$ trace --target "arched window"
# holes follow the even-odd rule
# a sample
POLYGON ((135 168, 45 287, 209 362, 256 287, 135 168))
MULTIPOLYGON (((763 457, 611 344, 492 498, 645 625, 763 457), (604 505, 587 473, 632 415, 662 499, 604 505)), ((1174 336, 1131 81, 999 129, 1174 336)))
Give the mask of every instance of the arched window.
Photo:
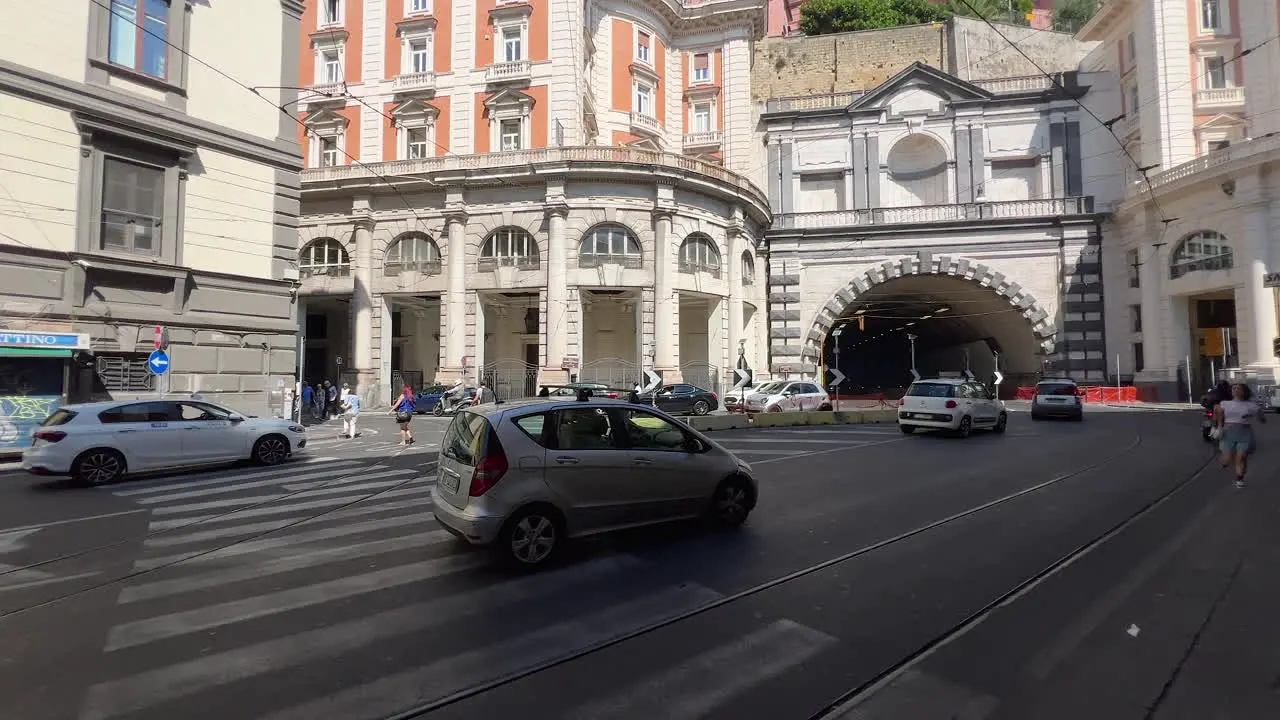
POLYGON ((524 229, 512 226, 506 226, 496 230, 485 240, 478 263, 478 271, 491 271, 500 266, 510 266, 526 270, 536 269, 540 267, 538 250, 535 238, 524 229))
POLYGON ((754 272, 755 274, 754 261, 750 252, 744 252, 741 259, 742 267, 741 265, 742 286, 749 286, 754 284, 754 272))
POLYGON ((580 246, 579 263, 580 267, 595 267, 605 264, 619 264, 629 268, 639 268, 643 265, 640 245, 634 234, 628 228, 615 224, 602 224, 591 229, 584 237, 580 246))
POLYGON ((347 276, 350 272, 350 258, 344 246, 334 238, 319 238, 306 245, 300 253, 298 262, 299 274, 302 278, 317 276, 347 276))
POLYGON ((1233 267, 1232 251, 1226 238, 1215 231, 1201 231, 1185 237, 1175 249, 1170 262, 1170 277, 1175 279, 1192 272, 1229 269, 1233 267))
POLYGON ((406 271, 414 271, 429 275, 435 275, 441 273, 441 260, 438 246, 431 238, 421 232, 408 232, 396 238, 387 249, 384 260, 384 276, 396 276, 406 271))
POLYGON ((721 260, 719 252, 713 240, 707 235, 703 233, 694 233, 685 238, 680 248, 679 257, 679 272, 693 274, 703 272, 708 273, 718 278, 721 271, 721 260))

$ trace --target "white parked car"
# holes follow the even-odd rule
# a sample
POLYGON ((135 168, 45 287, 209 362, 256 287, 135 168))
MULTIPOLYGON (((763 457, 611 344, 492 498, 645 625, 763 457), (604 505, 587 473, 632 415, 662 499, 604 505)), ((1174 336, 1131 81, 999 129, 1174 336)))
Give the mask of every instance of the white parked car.
POLYGON ((961 437, 967 437, 974 429, 988 429, 1003 434, 1007 425, 1007 410, 1003 402, 992 395, 986 386, 979 382, 948 378, 925 380, 914 382, 899 402, 898 421, 901 431, 907 435, 919 429, 935 429, 953 432, 961 437))
POLYGON ((748 412, 775 412, 832 410, 832 405, 828 394, 813 382, 801 381, 777 381, 762 386, 747 394, 744 399, 743 408, 748 412))
POLYGON ((96 485, 112 482, 129 473, 248 460, 264 465, 276 465, 303 451, 307 442, 305 428, 291 420, 249 417, 222 406, 200 400, 167 400, 159 401, 121 401, 68 405, 56 410, 33 434, 33 443, 23 451, 22 469, 37 475, 70 476, 75 484, 96 485))

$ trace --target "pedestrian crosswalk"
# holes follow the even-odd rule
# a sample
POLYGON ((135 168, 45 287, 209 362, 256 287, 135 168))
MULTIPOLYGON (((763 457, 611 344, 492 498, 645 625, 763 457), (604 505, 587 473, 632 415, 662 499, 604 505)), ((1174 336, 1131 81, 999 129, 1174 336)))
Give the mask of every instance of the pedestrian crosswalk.
MULTIPOLYGON (((718 590, 666 574, 660 566, 628 553, 596 555, 536 574, 497 573, 486 554, 463 548, 432 519, 431 508, 432 464, 400 465, 317 458, 272 469, 127 484, 105 490, 149 508, 152 523, 132 569, 140 574, 121 583, 112 608, 104 614, 102 657, 84 690, 80 719, 259 717, 275 720, 385 717, 418 702, 446 697, 677 617, 724 597, 718 590)), ((670 667, 622 688, 610 703, 581 709, 574 717, 701 717, 714 705, 803 663, 835 642, 832 637, 785 619, 765 618, 725 646, 704 648, 687 659, 685 680, 672 676, 670 667), (669 711, 649 712, 660 694, 669 711)))

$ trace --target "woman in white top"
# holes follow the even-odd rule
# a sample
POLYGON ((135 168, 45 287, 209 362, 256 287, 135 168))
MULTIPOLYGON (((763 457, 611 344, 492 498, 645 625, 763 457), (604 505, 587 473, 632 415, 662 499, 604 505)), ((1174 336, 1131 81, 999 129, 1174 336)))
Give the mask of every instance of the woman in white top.
POLYGON ((1231 399, 1220 402, 1215 411, 1215 420, 1220 432, 1219 441, 1222 458, 1222 464, 1225 469, 1234 466, 1236 477, 1236 488, 1243 488, 1248 455, 1252 453, 1256 446, 1252 425, 1255 419, 1261 423, 1266 423, 1265 415, 1257 404, 1252 401, 1252 393, 1249 387, 1243 384, 1234 384, 1231 390, 1231 399))

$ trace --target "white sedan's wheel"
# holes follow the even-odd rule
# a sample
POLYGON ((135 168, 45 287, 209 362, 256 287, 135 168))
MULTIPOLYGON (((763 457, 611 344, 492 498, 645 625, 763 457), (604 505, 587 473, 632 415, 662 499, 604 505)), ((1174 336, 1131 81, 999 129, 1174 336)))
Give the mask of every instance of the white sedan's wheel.
POLYGON ((71 469, 72 480, 77 484, 87 486, 94 486, 110 483, 120 478, 125 469, 125 461, 122 455, 116 450, 105 448, 100 448, 84 452, 75 460, 71 469))
POLYGON ((252 459, 261 465, 272 466, 282 463, 289 456, 289 444, 286 439, 278 435, 269 435, 259 439, 255 444, 252 453, 252 459))

